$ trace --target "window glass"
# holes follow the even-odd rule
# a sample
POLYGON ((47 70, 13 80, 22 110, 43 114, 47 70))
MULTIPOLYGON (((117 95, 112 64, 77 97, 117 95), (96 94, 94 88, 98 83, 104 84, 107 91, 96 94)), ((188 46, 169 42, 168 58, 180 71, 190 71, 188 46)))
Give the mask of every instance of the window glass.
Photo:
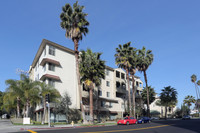
POLYGON ((107 92, 107 97, 110 97, 110 92, 107 92))
POLYGON ((50 63, 49 64, 49 70, 51 71, 55 71, 55 65, 50 63))
POLYGON ((126 87, 125 83, 122 83, 122 87, 125 91, 126 87))
POLYGON ((136 81, 136 86, 139 86, 138 81, 136 81))
POLYGON ((118 71, 116 71, 116 77, 120 78, 120 72, 118 71))
POLYGON ((46 70, 46 63, 43 67, 44 73, 46 70))
POLYGON ((46 47, 44 50, 44 57, 46 54, 46 47))
POLYGON ((103 91, 99 90, 98 95, 101 96, 102 96, 102 92, 103 91))
POLYGON ((109 70, 106 70, 106 75, 109 76, 109 70))
POLYGON ((121 73, 121 79, 125 79, 125 74, 123 73, 121 73))
POLYGON ((51 79, 49 79, 48 85, 53 86, 51 87, 55 87, 55 81, 51 79))
POLYGON ((49 54, 55 56, 55 47, 51 46, 49 46, 49 54))
POLYGON ((106 86, 110 87, 110 82, 108 81, 106 81, 106 86))
POLYGON ((109 106, 111 109, 112 105, 112 102, 109 102, 109 106))
POLYGON ((120 88, 120 82, 116 81, 116 87, 119 88, 120 88))
POLYGON ((105 105, 105 101, 101 101, 101 107, 104 107, 105 105))

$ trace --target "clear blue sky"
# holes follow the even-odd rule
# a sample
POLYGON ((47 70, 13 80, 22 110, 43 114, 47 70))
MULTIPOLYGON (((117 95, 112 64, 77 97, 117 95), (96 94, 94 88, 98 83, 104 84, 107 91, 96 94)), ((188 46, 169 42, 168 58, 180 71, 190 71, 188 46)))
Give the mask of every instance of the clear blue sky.
MULTIPOLYGON (((168 0, 164 1, 158 0, 82 0, 78 3, 85 6, 84 12, 88 13, 88 19, 90 23, 89 30, 89 34, 80 43, 80 49, 90 48, 96 52, 103 52, 102 58, 106 61, 106 65, 116 68, 114 55, 115 53, 115 49, 119 44, 123 44, 131 41, 133 47, 140 48, 145 47, 152 50, 154 55, 154 61, 147 72, 149 86, 155 87, 155 89, 158 94, 163 87, 171 85, 173 87, 178 91, 179 106, 186 95, 195 95, 194 85, 190 81, 190 76, 195 73, 200 80, 200 64, 199 60, 200 54, 200 15, 199 0, 168 0)), ((1 45, 0 59, 1 63, 0 68, 0 90, 5 91, 6 87, 5 80, 10 79, 19 79, 19 75, 16 74, 16 69, 19 68, 27 71, 32 62, 42 40, 44 38, 73 49, 73 42, 70 40, 65 38, 65 31, 60 26, 60 19, 61 7, 67 3, 74 3, 74 0, 15 0, 1 0, 0 3, 0 47, 1 45)), ((137 74, 144 81, 143 75, 137 72, 137 74)))

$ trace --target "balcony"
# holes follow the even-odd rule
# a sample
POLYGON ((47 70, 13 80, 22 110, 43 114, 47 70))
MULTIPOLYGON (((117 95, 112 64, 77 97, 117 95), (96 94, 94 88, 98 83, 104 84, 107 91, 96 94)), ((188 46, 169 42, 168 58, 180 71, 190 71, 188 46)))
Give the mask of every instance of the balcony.
POLYGON ((116 91, 117 93, 121 93, 126 94, 126 89, 123 87, 116 87, 116 91))
MULTIPOLYGON (((87 98, 89 98, 89 91, 82 91, 82 97, 87 98)), ((94 91, 93 96, 93 97, 95 100, 98 96, 98 92, 96 91, 94 91)))

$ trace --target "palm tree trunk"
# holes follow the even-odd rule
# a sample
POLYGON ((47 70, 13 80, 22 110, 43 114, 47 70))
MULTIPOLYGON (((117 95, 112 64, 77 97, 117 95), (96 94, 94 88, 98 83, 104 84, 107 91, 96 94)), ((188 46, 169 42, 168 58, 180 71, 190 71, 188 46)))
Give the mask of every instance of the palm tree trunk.
POLYGON ((165 106, 165 119, 167 119, 167 106, 165 106))
POLYGON ((135 83, 134 77, 134 73, 133 72, 132 79, 132 90, 133 94, 132 92, 133 96, 132 102, 133 104, 133 116, 135 119, 135 87, 134 83, 135 83))
POLYGON ((83 121, 83 123, 86 123, 85 114, 85 113, 82 100, 82 93, 80 79, 79 64, 78 57, 79 53, 78 48, 78 40, 76 37, 74 40, 75 57, 76 61, 76 73, 78 84, 79 96, 81 109, 83 121))
POLYGON ((26 107, 26 117, 29 117, 29 107, 30 103, 28 98, 27 100, 26 107))
POLYGON ((131 106, 131 102, 130 89, 130 84, 129 75, 129 71, 126 67, 126 74, 127 80, 128 84, 127 82, 128 88, 128 97, 129 101, 128 99, 129 107, 129 111, 128 111, 130 116, 132 116, 131 106))
POLYGON ((43 99, 43 109, 44 107, 43 113, 42 124, 46 123, 45 122, 46 111, 46 107, 45 96, 43 99))
POLYGON ((17 97, 17 118, 21 117, 20 116, 20 99, 21 98, 17 97))
POLYGON ((90 123, 93 124, 93 89, 94 89, 93 85, 94 84, 90 85, 90 95, 89 93, 90 97, 90 123))
POLYGON ((147 93, 147 116, 150 117, 150 113, 149 100, 149 90, 148 86, 147 79, 146 71, 144 71, 144 76, 146 85, 147 93))
POLYGON ((196 102, 197 106, 197 110, 199 110, 198 100, 199 98, 198 90, 196 82, 195 84, 194 82, 195 86, 195 87, 197 98, 196 102))
POLYGON ((24 105, 23 112, 23 117, 26 117, 26 105, 24 105))

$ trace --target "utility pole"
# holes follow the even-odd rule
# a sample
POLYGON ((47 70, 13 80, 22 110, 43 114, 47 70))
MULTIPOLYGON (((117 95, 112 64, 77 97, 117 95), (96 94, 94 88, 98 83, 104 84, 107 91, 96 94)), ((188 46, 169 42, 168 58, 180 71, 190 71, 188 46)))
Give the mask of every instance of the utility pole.
POLYGON ((51 126, 50 123, 50 103, 48 103, 48 126, 50 127, 51 126))
POLYGON ((50 98, 48 93, 45 97, 46 103, 47 103, 48 111, 48 126, 50 127, 51 126, 50 121, 50 98))

